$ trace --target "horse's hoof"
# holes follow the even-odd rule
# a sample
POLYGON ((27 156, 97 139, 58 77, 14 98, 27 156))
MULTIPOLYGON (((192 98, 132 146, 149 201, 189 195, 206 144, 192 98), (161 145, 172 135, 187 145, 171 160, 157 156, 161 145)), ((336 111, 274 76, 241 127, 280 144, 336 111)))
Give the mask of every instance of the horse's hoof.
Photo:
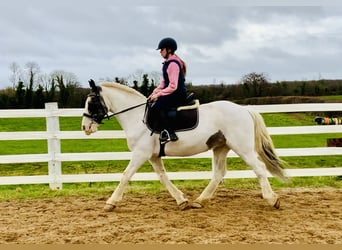
POLYGON ((280 207, 280 199, 278 198, 273 206, 277 209, 281 208, 280 207))
POLYGON ((111 204, 106 204, 104 207, 104 211, 109 212, 113 211, 115 209, 115 205, 111 204))
POLYGON ((189 204, 188 200, 187 200, 183 202, 178 205, 178 206, 181 211, 186 210, 190 208, 189 205, 189 204))
POLYGON ((200 202, 196 201, 194 201, 191 205, 191 207, 196 209, 203 208, 203 206, 200 202))

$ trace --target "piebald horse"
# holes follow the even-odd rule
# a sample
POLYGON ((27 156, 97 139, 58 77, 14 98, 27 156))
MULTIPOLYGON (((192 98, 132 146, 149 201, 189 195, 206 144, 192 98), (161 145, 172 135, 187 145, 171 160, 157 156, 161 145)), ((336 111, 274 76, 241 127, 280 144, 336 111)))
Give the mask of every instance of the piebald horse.
POLYGON ((96 132, 103 119, 109 116, 109 112, 113 113, 125 132, 128 146, 132 153, 131 159, 123 174, 119 184, 111 196, 106 202, 104 209, 111 212, 122 199, 125 187, 142 164, 147 161, 151 163, 161 182, 166 188, 174 199, 181 210, 192 207, 199 208, 203 206, 204 202, 212 198, 216 189, 226 174, 226 160, 228 152, 232 150, 244 160, 254 171, 260 184, 263 198, 272 206, 279 208, 280 202, 277 194, 273 192, 267 177, 267 171, 286 182, 287 178, 283 170, 284 163, 277 155, 274 149, 273 143, 268 133, 264 122, 260 114, 255 111, 228 101, 217 101, 199 105, 199 119, 198 126, 193 130, 177 132, 179 140, 165 144, 165 156, 188 156, 211 150, 213 151, 213 175, 209 183, 197 199, 190 203, 184 195, 168 178, 162 159, 159 155, 160 148, 159 135, 152 134, 142 120, 146 108, 147 98, 132 88, 116 83, 104 82, 97 86, 91 79, 90 83, 92 90, 85 101, 85 109, 82 121, 82 129, 87 135, 96 132))

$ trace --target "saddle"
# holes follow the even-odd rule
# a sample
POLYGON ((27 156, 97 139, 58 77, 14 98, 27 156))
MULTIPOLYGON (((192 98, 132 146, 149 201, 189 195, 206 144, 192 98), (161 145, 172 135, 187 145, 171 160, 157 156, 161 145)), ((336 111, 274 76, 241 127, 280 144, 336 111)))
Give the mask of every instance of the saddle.
MULTIPOLYGON (((199 100, 193 98, 193 92, 187 97, 185 106, 174 107, 168 110, 166 114, 174 119, 174 126, 175 132, 191 130, 197 127, 198 123, 198 114, 199 100)), ((153 112, 150 112, 150 108, 153 103, 148 103, 145 113, 144 121, 150 131, 154 133, 160 134, 165 128, 162 127, 158 117, 154 117, 153 112)))

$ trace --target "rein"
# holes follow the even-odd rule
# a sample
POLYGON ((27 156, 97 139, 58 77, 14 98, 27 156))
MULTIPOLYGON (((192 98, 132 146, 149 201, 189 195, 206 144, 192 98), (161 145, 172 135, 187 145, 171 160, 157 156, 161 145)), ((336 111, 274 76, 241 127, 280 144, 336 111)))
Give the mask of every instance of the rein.
POLYGON ((146 102, 139 104, 125 109, 107 116, 109 118, 116 115, 129 111, 136 108, 147 104, 147 102, 146 102))

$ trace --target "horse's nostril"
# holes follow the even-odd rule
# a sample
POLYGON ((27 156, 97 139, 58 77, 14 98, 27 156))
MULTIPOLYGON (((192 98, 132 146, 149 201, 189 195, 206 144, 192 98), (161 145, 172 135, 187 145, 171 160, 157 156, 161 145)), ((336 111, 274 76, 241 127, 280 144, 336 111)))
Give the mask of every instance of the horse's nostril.
POLYGON ((83 125, 82 128, 83 132, 85 129, 85 125, 83 125))

